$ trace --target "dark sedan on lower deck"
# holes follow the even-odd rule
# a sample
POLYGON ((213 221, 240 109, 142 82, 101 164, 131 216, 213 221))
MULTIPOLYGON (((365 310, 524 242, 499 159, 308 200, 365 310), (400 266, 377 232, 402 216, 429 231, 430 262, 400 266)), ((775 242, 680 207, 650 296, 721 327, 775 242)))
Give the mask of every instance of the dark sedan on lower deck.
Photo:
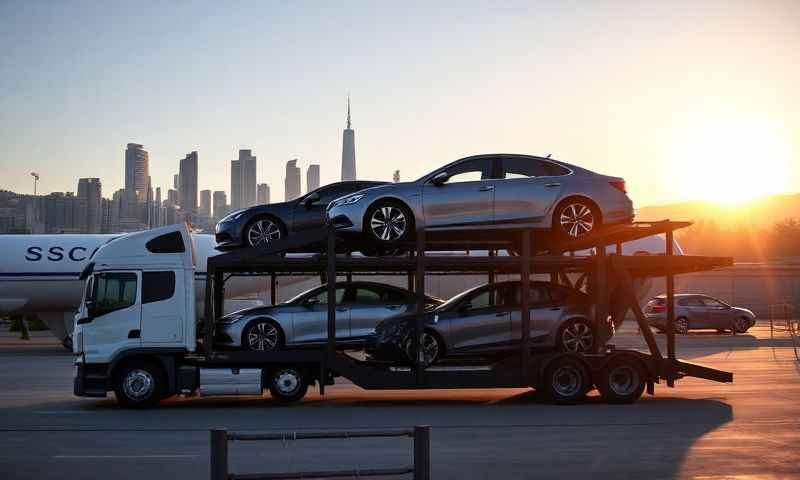
MULTIPOLYGON (((695 329, 714 329, 720 332, 733 329, 737 333, 744 333, 755 324, 756 318, 754 313, 747 309, 732 306, 720 300, 710 296, 701 294, 675 294, 675 320, 674 324, 676 333, 683 334, 695 329)), ((659 295, 648 302, 644 311, 646 318, 651 325, 660 331, 665 331, 667 328, 666 295, 659 295)))

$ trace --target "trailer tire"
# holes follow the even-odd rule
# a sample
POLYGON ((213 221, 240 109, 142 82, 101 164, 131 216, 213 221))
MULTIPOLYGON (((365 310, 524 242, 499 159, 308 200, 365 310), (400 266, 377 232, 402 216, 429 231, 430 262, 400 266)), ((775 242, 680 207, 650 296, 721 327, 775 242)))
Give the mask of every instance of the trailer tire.
POLYGON ((142 409, 154 408, 167 395, 166 378, 161 368, 154 361, 133 359, 126 362, 118 368, 114 377, 114 392, 119 403, 125 408, 142 409))
POLYGON ((268 374, 268 386, 273 400, 283 404, 289 404, 300 400, 306 395, 308 388, 308 380, 301 370, 293 367, 286 367, 276 369, 268 374))
POLYGON ((570 355, 563 355, 553 360, 545 369, 541 384, 541 390, 551 402, 561 405, 572 405, 581 402, 591 387, 591 381, 588 369, 584 362, 570 355))
POLYGON ((647 382, 645 369, 641 361, 628 355, 612 358, 601 371, 597 387, 602 397, 606 402, 614 404, 629 404, 641 397, 647 382))

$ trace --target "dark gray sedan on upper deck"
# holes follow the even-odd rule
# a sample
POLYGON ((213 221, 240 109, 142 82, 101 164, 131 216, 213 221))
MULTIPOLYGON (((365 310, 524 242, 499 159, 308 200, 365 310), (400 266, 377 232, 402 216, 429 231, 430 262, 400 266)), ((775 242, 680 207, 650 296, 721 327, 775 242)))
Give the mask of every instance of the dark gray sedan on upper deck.
POLYGON ((328 220, 343 233, 358 234, 371 243, 387 247, 412 239, 415 229, 414 218, 423 220, 426 234, 462 236, 466 230, 472 235, 488 232, 500 232, 507 228, 523 224, 553 233, 559 239, 572 239, 595 233, 602 225, 630 222, 634 216, 633 204, 626 194, 624 179, 602 175, 582 168, 548 158, 508 154, 490 154, 470 157, 455 161, 412 182, 388 184, 353 193, 337 199, 328 206, 328 220))

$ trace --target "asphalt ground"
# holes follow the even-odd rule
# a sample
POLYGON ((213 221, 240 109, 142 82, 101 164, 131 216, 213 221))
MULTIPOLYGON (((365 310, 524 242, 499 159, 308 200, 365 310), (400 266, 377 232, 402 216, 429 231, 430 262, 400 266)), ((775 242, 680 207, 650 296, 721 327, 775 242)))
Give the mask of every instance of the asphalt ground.
MULTIPOLYGON (((700 332, 677 337, 679 357, 735 373, 733 385, 683 378, 674 390, 658 384, 654 397, 645 396, 634 405, 606 405, 592 392, 584 405, 551 406, 526 389, 419 391, 365 391, 347 382, 329 388, 324 398, 314 393, 293 406, 277 406, 267 397, 172 399, 150 412, 119 409, 111 394, 107 400, 72 397, 72 357, 52 341, 18 342, 7 335, 0 339, 0 479, 81 479, 85 478, 144 479, 203 479, 209 476, 209 429, 283 432, 327 429, 404 428, 424 423, 432 426, 431 446, 433 479, 621 478, 800 478, 800 371, 788 333, 777 332, 772 339, 767 325, 758 325, 747 334, 734 336, 700 332)), ((371 468, 399 466, 411 463, 411 442, 406 438, 230 443, 230 471, 244 473, 296 470, 371 468)), ((613 340, 617 346, 644 348, 642 339, 628 326, 613 340)))

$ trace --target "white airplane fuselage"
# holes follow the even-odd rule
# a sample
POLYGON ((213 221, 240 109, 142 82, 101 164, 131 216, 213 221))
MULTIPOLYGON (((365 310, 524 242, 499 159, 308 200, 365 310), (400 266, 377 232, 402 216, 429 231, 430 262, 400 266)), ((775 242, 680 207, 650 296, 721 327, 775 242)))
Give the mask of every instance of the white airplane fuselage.
MULTIPOLYGON (((0 235, 0 315, 20 313, 36 313, 48 326, 56 337, 62 340, 72 331, 73 316, 82 298, 83 282, 78 278, 95 249, 120 235, 60 234, 48 235, 0 235)), ((214 236, 205 234, 193 234, 197 258, 196 281, 196 298, 203 303, 207 258, 216 254, 214 236)), ((237 277, 226 283, 226 297, 235 297, 256 293, 265 289, 264 279, 237 277)), ((201 315, 204 308, 197 308, 201 315)))

